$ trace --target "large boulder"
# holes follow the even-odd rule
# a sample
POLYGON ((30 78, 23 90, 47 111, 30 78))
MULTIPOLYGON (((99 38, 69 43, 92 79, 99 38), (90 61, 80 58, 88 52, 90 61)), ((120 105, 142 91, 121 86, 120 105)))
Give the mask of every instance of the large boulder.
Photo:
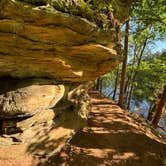
POLYGON ((0 97, 0 117, 9 118, 19 116, 23 116, 32 115, 42 110, 53 108, 56 104, 64 95, 65 89, 63 85, 32 85, 30 86, 17 89, 14 91, 10 91, 6 93, 1 94, 0 97))
MULTIPOLYGON (((0 156, 1 154, 1 150, 4 149, 10 151, 11 146, 17 145, 17 148, 22 151, 22 147, 24 150, 21 155, 25 155, 26 153, 31 154, 35 156, 45 157, 49 157, 59 152, 64 145, 69 141, 76 132, 86 125, 87 115, 90 109, 90 105, 89 96, 85 93, 86 87, 82 85, 70 91, 65 100, 64 99, 59 102, 51 109, 42 109, 32 116, 30 117, 25 117, 20 119, 20 117, 14 118, 9 119, 6 117, 2 119, 2 128, 3 134, 0 138, 0 156)), ((15 157, 11 152, 11 155, 7 156, 13 160, 15 157)))

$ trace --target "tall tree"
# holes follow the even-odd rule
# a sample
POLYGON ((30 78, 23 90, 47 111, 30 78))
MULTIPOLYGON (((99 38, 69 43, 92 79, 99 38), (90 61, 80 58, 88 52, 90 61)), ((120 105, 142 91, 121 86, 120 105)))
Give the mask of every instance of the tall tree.
POLYGON ((125 37, 124 44, 124 58, 122 66, 121 78, 120 85, 120 92, 118 105, 121 107, 123 107, 124 94, 125 88, 125 82, 126 72, 127 66, 128 52, 129 36, 130 22, 129 18, 126 23, 125 37))
POLYGON ((138 55, 138 58, 135 71, 133 74, 132 78, 131 79, 131 85, 129 93, 127 105, 127 109, 131 108, 130 107, 130 104, 132 96, 133 91, 134 89, 134 85, 137 74, 138 71, 140 66, 144 51, 147 44, 147 42, 149 38, 148 36, 147 36, 144 41, 142 48, 140 52, 140 55, 138 55))
POLYGON ((139 47, 141 51, 138 51, 137 55, 138 55, 136 66, 137 66, 135 70, 134 68, 134 73, 132 73, 130 84, 127 86, 129 87, 127 93, 126 97, 128 100, 127 106, 129 109, 131 98, 132 100, 132 96, 135 90, 135 81, 137 76, 137 72, 141 63, 144 52, 149 44, 150 41, 152 41, 164 38, 166 34, 166 16, 164 11, 166 10, 165 1, 163 0, 145 0, 141 1, 134 1, 132 11, 132 22, 134 22, 133 34, 136 34, 136 37, 140 46, 141 43, 143 45, 139 47), (143 38, 140 38, 142 33, 142 32, 146 35, 142 35, 146 37, 143 38), (144 39, 144 43, 140 42, 144 39), (150 35, 149 33, 150 31, 150 35))
POLYGON ((135 80, 135 82, 133 98, 135 101, 140 102, 144 101, 148 102, 150 106, 149 111, 150 109, 149 113, 153 113, 154 107, 157 103, 158 98, 158 94, 159 94, 166 83, 166 56, 166 52, 164 51, 160 53, 151 54, 144 56, 144 57, 137 72, 137 76, 135 80))
POLYGON ((155 111, 155 113, 156 111, 155 116, 152 123, 153 123, 153 125, 157 128, 159 122, 162 112, 164 106, 166 102, 166 84, 164 87, 163 93, 162 91, 161 97, 156 107, 155 111))

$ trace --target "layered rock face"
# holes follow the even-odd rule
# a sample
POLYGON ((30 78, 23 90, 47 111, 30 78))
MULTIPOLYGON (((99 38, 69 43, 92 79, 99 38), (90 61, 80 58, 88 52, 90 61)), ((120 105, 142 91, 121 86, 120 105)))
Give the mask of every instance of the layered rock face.
MULTIPOLYGON (((57 1, 45 1, 41 0, 31 1, 25 0, 21 1, 13 0, 1 0, 0 3, 0 121, 0 129, 1 133, 0 142, 0 149, 5 150, 10 149, 16 145, 23 149, 17 156, 28 153, 39 156, 50 156, 56 153, 70 140, 74 133, 85 125, 90 106, 87 91, 90 86, 89 81, 93 81, 98 77, 114 69, 122 58, 119 38, 119 32, 112 21, 112 29, 108 30, 98 27, 95 23, 91 22, 84 18, 56 10, 56 8, 52 3, 57 1)), ((123 7, 123 12, 127 13, 127 7, 124 6, 129 6, 129 2, 125 1, 123 7)), ((126 15, 119 17, 118 27, 125 19, 126 15)), ((122 2, 119 0, 116 7, 118 9, 122 8, 122 2)), ((7 157, 12 158, 12 155, 7 157)))
POLYGON ((73 82, 83 82, 96 79, 99 76, 109 71, 116 66, 118 59, 117 52, 113 48, 109 48, 102 45, 101 44, 107 45, 112 43, 111 47, 115 47, 117 43, 115 43, 116 39, 116 33, 110 34, 98 29, 95 24, 87 21, 87 20, 76 17, 57 11, 50 7, 33 7, 24 3, 5 0, 1 2, 0 17, 2 18, 0 21, 0 49, 1 53, 0 60, 1 61, 0 66, 0 76, 6 76, 6 75, 17 78, 42 77, 53 78, 58 81, 73 82))

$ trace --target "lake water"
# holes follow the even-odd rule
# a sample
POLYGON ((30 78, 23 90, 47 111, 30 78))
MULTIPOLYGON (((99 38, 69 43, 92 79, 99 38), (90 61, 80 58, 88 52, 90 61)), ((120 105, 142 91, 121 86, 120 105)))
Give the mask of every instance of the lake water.
MULTIPOLYGON (((145 100, 136 104, 136 101, 132 100, 131 101, 130 106, 130 110, 128 110, 132 113, 135 113, 140 115, 146 119, 147 119, 148 115, 148 111, 150 106, 148 102, 146 101, 145 100)), ((159 126, 162 128, 157 128, 157 129, 162 135, 166 136, 166 119, 163 117, 161 117, 159 122, 159 126)), ((110 98, 112 98, 113 94, 113 89, 111 85, 107 87, 103 89, 102 88, 102 93, 106 96, 110 98)), ((119 94, 119 90, 117 90, 117 92, 115 96, 115 101, 118 101, 119 94)))

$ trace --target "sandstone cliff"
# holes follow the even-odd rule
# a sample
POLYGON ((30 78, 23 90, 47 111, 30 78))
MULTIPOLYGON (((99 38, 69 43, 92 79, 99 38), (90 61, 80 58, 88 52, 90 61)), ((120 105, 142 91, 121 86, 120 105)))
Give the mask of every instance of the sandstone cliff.
MULTIPOLYGON (((128 15, 128 11, 131 1, 114 0, 110 1, 114 12, 108 13, 102 10, 99 13, 99 17, 94 17, 97 13, 98 9, 88 8, 83 8, 77 1, 39 0, 1 0, 0 3, 0 121, 0 128, 1 132, 0 143, 0 148, 7 151, 15 147, 16 145, 23 149, 18 156, 28 152, 38 156, 49 156, 57 152, 63 147, 66 142, 70 140, 74 133, 86 124, 86 120, 90 106, 88 96, 86 92, 89 86, 89 81, 93 81, 98 77, 114 69, 122 58, 122 51, 120 45, 120 27, 128 15), (107 18, 103 21, 106 16, 107 18)), ((12 153, 9 158, 15 158, 12 153)))

